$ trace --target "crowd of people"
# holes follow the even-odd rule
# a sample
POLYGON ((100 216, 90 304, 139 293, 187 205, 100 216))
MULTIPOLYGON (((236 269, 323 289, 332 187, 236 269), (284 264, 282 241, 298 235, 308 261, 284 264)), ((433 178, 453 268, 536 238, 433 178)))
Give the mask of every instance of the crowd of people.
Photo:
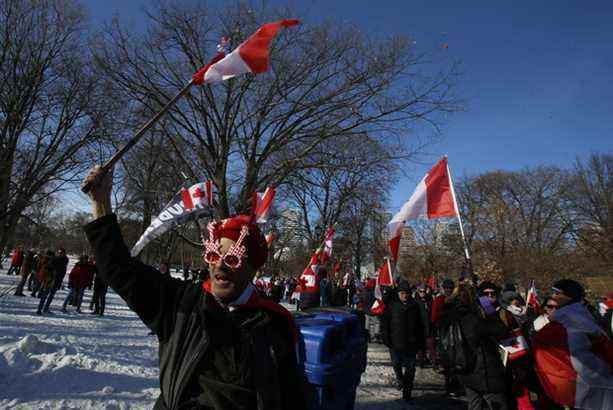
MULTIPOLYGON (((375 315, 371 310, 375 299, 375 279, 358 280, 351 274, 328 276, 324 266, 311 266, 300 277, 254 276, 252 280, 254 290, 262 297, 277 303, 284 302, 297 305, 298 310, 331 306, 343 306, 367 313, 369 322, 376 321, 378 326, 371 328, 371 340, 380 342, 388 347, 398 389, 405 400, 411 401, 416 367, 432 367, 444 376, 446 394, 452 397, 466 396, 469 409, 512 409, 613 408, 613 292, 604 295, 595 306, 586 302, 584 286, 573 280, 557 280, 540 301, 526 300, 513 284, 499 285, 487 280, 481 281, 475 276, 462 276, 458 282, 447 278, 434 288, 430 284, 420 283, 412 286, 405 280, 397 281, 393 287, 382 287, 384 309, 375 315), (574 378, 574 387, 568 387, 568 377, 574 378)), ((80 314, 85 290, 93 287, 90 308, 93 314, 104 315, 107 286, 103 276, 97 274, 95 261, 83 254, 72 268, 65 283, 68 261, 65 250, 39 252, 18 247, 12 253, 8 274, 20 277, 14 295, 23 297, 26 289, 32 297, 39 297, 37 314, 51 313, 50 307, 57 291, 67 286, 69 291, 62 304, 62 313, 72 304, 80 314)), ((192 269, 186 265, 182 268, 183 279, 199 288, 209 281, 210 273, 208 265, 201 269, 192 269)), ((169 263, 161 262, 158 269, 162 276, 170 277, 169 263)))
POLYGON ((87 255, 81 255, 70 271, 67 283, 65 283, 69 259, 64 248, 60 248, 55 252, 51 250, 41 251, 32 248, 25 251, 22 246, 17 246, 10 255, 10 266, 6 274, 19 277, 18 282, 15 288, 14 296, 23 297, 27 295, 23 291, 29 292, 30 296, 39 299, 36 312, 38 315, 45 314, 52 314, 51 305, 58 290, 68 288, 68 293, 62 304, 61 312, 67 313, 68 304, 76 307, 76 312, 81 313, 81 307, 86 289, 93 289, 90 306, 91 313, 96 315, 103 316, 106 302, 106 295, 108 287, 97 273, 95 261, 87 255))
POLYGON ((405 281, 385 290, 385 309, 380 318, 383 343, 389 348, 398 386, 406 400, 410 401, 416 364, 429 362, 445 376, 445 392, 451 396, 465 395, 469 409, 555 409, 572 408, 613 409, 613 357, 612 328, 613 294, 609 293, 603 296, 596 307, 586 301, 584 287, 574 280, 566 279, 555 282, 540 303, 528 303, 511 283, 501 287, 487 280, 481 282, 463 279, 457 284, 447 278, 436 291, 423 284, 412 287, 405 281))

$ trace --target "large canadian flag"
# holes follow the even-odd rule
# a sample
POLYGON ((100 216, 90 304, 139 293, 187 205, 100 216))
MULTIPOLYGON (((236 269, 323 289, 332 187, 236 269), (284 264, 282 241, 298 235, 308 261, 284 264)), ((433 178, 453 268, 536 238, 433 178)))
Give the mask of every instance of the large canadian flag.
POLYGON ((532 348, 534 352, 535 369, 544 390, 548 397, 558 404, 574 408, 598 410, 605 409, 613 409, 613 344, 582 303, 572 303, 558 309, 552 316, 550 322, 537 332, 532 341, 532 348))
POLYGON ((280 28, 293 26, 299 24, 299 20, 293 19, 288 19, 262 25, 258 30, 231 52, 227 54, 222 50, 206 65, 193 75, 192 79, 193 83, 200 85, 207 83, 211 83, 220 82, 234 77, 241 74, 250 73, 262 73, 268 70, 269 66, 269 57, 270 45, 280 28))
POLYGON ((388 224, 390 252, 395 262, 397 261, 399 246, 402 230, 406 221, 420 218, 431 219, 458 216, 458 208, 449 173, 447 161, 447 157, 443 157, 422 179, 409 199, 392 219, 388 224))

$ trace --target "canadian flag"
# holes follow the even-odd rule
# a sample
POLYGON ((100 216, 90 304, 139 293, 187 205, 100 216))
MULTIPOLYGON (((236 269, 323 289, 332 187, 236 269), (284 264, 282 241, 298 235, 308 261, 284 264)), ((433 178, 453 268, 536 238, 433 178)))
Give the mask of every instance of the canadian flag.
POLYGON ((200 85, 208 83, 220 82, 234 77, 241 74, 250 73, 262 73, 267 71, 269 67, 269 57, 270 45, 280 28, 293 26, 299 24, 299 20, 293 19, 288 19, 262 25, 258 30, 231 52, 227 56, 223 50, 223 41, 222 44, 222 49, 210 62, 195 73, 192 78, 193 83, 200 85))
POLYGON ((424 176, 409 199, 392 219, 388 224, 390 251, 395 263, 397 261, 400 241, 402 230, 406 221, 421 218, 432 219, 446 217, 458 216, 458 208, 449 173, 446 155, 424 176))
POLYGON ((213 193, 212 192, 211 181, 207 181, 203 183, 198 183, 193 185, 189 188, 181 188, 181 198, 185 209, 190 210, 197 207, 211 206, 213 202, 212 197, 213 193))
POLYGON ((275 189, 271 187, 267 187, 264 193, 254 193, 253 200, 254 217, 255 223, 266 223, 269 211, 275 195, 275 189))
POLYGON ((390 286, 393 284, 391 276, 391 269, 390 262, 388 258, 386 258, 383 264, 380 268, 377 275, 374 294, 375 300, 373 304, 370 309, 372 314, 377 315, 382 315, 385 309, 385 305, 383 301, 383 297, 382 292, 380 286, 390 286))
POLYGON ((559 405, 582 409, 613 409, 613 344, 582 303, 572 303, 558 309, 551 317, 551 321, 535 334, 532 340, 532 346, 536 372, 547 396, 559 405))
POLYGON ((535 308, 535 309, 539 309, 540 305, 538 299, 534 280, 530 280, 530 285, 527 292, 526 301, 527 305, 529 305, 535 308))
POLYGON ((507 359, 512 361, 524 356, 529 352, 529 347, 527 342, 520 329, 515 329, 512 333, 511 337, 505 339, 499 342, 500 347, 504 350, 507 359))
POLYGON ((324 240, 323 248, 323 252, 319 251, 317 252, 321 254, 320 258, 321 263, 325 265, 329 259, 332 253, 333 240, 335 229, 333 228, 329 228, 326 233, 324 240))
POLYGON ((265 235, 265 239, 267 244, 267 247, 270 247, 272 244, 275 238, 275 235, 272 233, 268 233, 270 234, 265 235))

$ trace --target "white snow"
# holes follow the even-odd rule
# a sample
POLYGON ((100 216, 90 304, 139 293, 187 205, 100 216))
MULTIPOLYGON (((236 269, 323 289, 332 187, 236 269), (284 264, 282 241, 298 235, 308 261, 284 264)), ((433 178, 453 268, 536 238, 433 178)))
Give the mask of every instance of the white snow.
MULTIPOLYGON (((30 297, 15 297, 12 292, 0 297, 0 409, 151 409, 159 393, 158 372, 158 341, 110 288, 104 317, 88 314, 92 290, 87 290, 80 315, 69 305, 69 313, 60 313, 61 306, 68 290, 58 290, 51 307, 53 314, 38 316, 36 310, 39 299, 30 297)), ((409 406, 400 400, 400 392, 390 387, 393 377, 387 351, 380 345, 370 345, 368 367, 358 391, 356 410, 375 410, 457 408, 457 402, 441 399, 442 379, 431 370, 418 370, 415 396, 423 395, 409 406)), ((6 276, 6 270, 0 270, 0 295, 17 284, 18 277, 6 276)))

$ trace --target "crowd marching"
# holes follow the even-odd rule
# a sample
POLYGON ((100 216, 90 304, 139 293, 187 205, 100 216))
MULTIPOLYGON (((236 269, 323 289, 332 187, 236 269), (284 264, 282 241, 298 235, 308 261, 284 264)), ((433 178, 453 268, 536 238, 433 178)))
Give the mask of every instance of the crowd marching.
MULTIPOLYGON (((255 275, 253 285, 260 295, 277 303, 295 304, 297 310, 325 307, 346 307, 364 316, 371 341, 383 343, 389 350, 397 386, 405 400, 411 401, 416 367, 431 367, 444 376, 446 394, 451 397, 465 396, 469 409, 481 409, 485 403, 492 409, 552 409, 575 408, 604 409, 613 408, 613 343, 613 292, 609 292, 593 305, 586 300, 584 287, 578 282, 568 279, 556 281, 539 301, 532 287, 523 297, 514 284, 507 283, 502 286, 487 280, 480 281, 476 275, 462 274, 457 282, 447 278, 438 283, 431 279, 413 286, 403 278, 381 288, 382 297, 380 309, 370 309, 377 304, 376 280, 372 277, 361 280, 348 273, 339 278, 338 271, 329 276, 324 266, 312 265, 297 277, 255 275)), ((50 307, 58 290, 67 287, 69 291, 60 310, 65 313, 70 304, 80 313, 86 289, 93 289, 89 308, 92 314, 103 316, 108 285, 97 272, 95 261, 86 255, 79 257, 65 280, 69 260, 64 249, 41 251, 16 247, 10 256, 10 266, 6 274, 18 276, 14 296, 25 296, 25 290, 39 299, 36 314, 52 314, 50 307)), ((186 265, 182 267, 183 279, 200 287, 209 280, 209 268, 193 269, 186 265)), ((162 275, 170 276, 169 263, 161 262, 158 269, 162 275)))

